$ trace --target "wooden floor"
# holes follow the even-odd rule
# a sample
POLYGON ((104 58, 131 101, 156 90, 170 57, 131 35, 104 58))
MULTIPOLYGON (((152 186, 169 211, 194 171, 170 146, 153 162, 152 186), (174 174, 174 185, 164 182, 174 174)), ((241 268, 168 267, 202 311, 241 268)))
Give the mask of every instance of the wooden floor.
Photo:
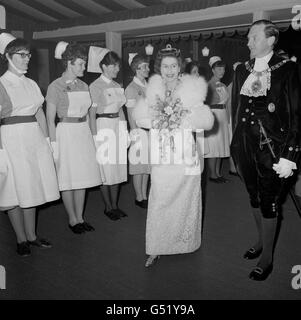
POLYGON ((120 197, 120 207, 128 213, 128 217, 118 221, 110 221, 103 213, 104 206, 98 189, 91 189, 87 198, 86 219, 95 226, 96 231, 82 235, 75 235, 67 228, 67 217, 61 201, 40 210, 38 225, 39 234, 53 241, 53 248, 46 250, 34 249, 30 257, 22 258, 15 253, 15 238, 6 214, 0 214, 0 264, 6 268, 7 277, 6 290, 0 290, 0 299, 84 299, 119 300, 160 299, 181 300, 192 299, 196 300, 209 299, 301 299, 301 290, 294 290, 290 284, 294 276, 291 272, 293 265, 301 265, 301 221, 290 199, 285 203, 281 229, 275 255, 273 274, 264 282, 260 283, 249 280, 247 276, 256 262, 242 259, 242 254, 255 239, 255 226, 250 211, 246 193, 242 184, 238 178, 231 177, 231 183, 220 185, 208 183, 206 187, 206 206, 204 214, 203 241, 200 249, 192 254, 169 256, 163 256, 156 265, 149 269, 144 268, 145 257, 145 231, 146 211, 135 206, 132 183, 124 184, 120 197))

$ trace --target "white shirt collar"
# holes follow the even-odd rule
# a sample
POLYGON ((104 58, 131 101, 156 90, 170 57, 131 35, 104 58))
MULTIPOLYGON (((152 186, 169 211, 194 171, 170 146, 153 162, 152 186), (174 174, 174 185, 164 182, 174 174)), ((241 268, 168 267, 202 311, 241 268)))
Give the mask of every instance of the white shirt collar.
POLYGON ((268 68, 268 63, 273 55, 274 51, 272 51, 263 57, 259 58, 255 58, 254 70, 257 71, 262 71, 268 68))
POLYGON ((18 82, 25 79, 26 78, 24 74, 23 74, 20 76, 18 76, 9 70, 8 69, 4 75, 6 79, 12 82, 18 82))
POLYGON ((134 76, 133 81, 138 85, 142 87, 146 87, 146 83, 143 83, 138 77, 134 76))
POLYGON ((113 81, 112 80, 107 78, 103 73, 101 76, 102 80, 106 82, 108 84, 109 84, 113 81))

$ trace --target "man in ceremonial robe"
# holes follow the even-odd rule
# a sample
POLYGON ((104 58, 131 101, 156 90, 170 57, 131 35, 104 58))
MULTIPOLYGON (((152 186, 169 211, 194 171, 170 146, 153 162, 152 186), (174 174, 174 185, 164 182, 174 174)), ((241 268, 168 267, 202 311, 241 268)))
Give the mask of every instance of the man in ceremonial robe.
POLYGON ((273 252, 279 207, 279 196, 284 189, 284 184, 297 168, 297 159, 300 152, 300 112, 301 108, 300 91, 300 83, 296 63, 282 58, 274 53, 273 49, 277 42, 279 34, 277 27, 270 20, 260 20, 253 23, 248 34, 248 45, 252 59, 244 64, 239 65, 236 70, 233 83, 232 99, 233 139, 231 145, 231 153, 237 166, 238 171, 246 186, 258 231, 258 240, 244 255, 244 259, 254 259, 260 256, 258 263, 249 275, 251 279, 260 281, 266 279, 273 269, 273 252))

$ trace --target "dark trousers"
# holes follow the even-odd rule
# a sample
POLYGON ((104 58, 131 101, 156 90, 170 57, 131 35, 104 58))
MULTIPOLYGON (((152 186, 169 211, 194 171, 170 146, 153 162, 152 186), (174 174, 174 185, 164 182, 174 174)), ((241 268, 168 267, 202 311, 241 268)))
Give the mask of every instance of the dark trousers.
MULTIPOLYGON (((277 215, 279 198, 282 188, 282 182, 272 167, 278 160, 274 159, 267 145, 259 146, 259 134, 254 134, 254 132, 259 132, 259 128, 253 128, 250 130, 246 127, 238 131, 233 139, 231 147, 232 156, 237 166, 238 171, 245 183, 250 198, 251 206, 254 208, 260 208, 264 218, 275 218, 277 215)), ((276 155, 279 155, 279 146, 273 144, 273 149, 276 155)))

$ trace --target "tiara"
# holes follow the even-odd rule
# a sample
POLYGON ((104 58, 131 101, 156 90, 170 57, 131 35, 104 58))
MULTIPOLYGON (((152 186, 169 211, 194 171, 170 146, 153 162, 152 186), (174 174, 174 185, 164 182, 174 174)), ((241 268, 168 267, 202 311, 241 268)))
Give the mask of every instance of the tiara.
POLYGON ((168 45, 167 43, 166 48, 160 50, 159 52, 161 55, 165 55, 170 54, 175 55, 177 57, 179 56, 181 52, 180 53, 180 49, 174 48, 169 44, 168 45))

